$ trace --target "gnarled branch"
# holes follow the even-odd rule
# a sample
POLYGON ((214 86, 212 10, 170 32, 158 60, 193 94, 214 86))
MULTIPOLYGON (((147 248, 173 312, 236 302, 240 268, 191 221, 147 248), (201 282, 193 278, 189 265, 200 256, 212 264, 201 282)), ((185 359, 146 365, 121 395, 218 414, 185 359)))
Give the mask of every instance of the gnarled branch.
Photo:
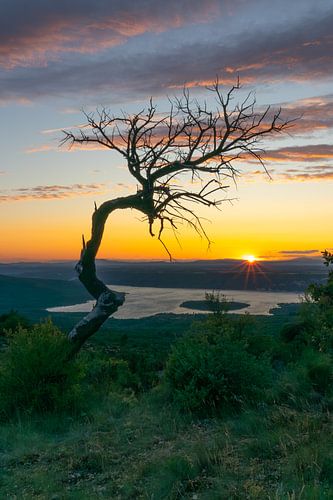
POLYGON ((124 302, 124 294, 112 291, 97 277, 95 259, 102 240, 106 220, 112 212, 118 209, 133 208, 143 213, 149 224, 150 235, 154 236, 153 225, 156 220, 159 224, 158 238, 172 258, 161 237, 166 224, 176 231, 178 223, 186 222, 209 241, 201 220, 196 210, 197 205, 219 207, 224 200, 229 180, 234 180, 238 173, 236 166, 238 162, 250 159, 256 161, 265 168, 262 156, 264 151, 260 144, 262 139, 273 134, 283 132, 292 125, 293 120, 282 120, 281 109, 274 110, 270 107, 257 111, 255 96, 251 93, 239 104, 231 105, 235 94, 240 88, 239 81, 224 95, 217 80, 208 90, 215 94, 217 108, 213 110, 191 98, 189 91, 184 89, 182 97, 171 100, 169 113, 157 114, 157 109, 151 99, 147 108, 134 115, 124 114, 116 116, 103 109, 94 114, 85 114, 88 124, 77 132, 65 131, 62 143, 73 145, 92 144, 118 152, 126 162, 129 173, 136 179, 140 187, 136 194, 107 201, 95 210, 92 217, 91 238, 86 244, 84 240, 80 259, 76 267, 80 280, 97 302, 92 312, 76 325, 69 335, 76 351, 124 302))

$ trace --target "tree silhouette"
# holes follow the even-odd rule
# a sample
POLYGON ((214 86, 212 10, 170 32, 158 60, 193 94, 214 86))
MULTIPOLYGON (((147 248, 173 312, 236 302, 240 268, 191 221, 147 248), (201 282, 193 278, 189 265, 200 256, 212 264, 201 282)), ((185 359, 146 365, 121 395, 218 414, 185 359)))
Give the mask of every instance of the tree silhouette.
POLYGON ((83 241, 80 259, 76 266, 79 278, 87 290, 96 300, 93 310, 75 326, 69 334, 69 338, 73 343, 73 352, 79 350, 82 345, 125 301, 124 294, 111 290, 97 277, 95 259, 102 240, 105 224, 110 214, 118 209, 135 209, 143 214, 148 223, 150 234, 154 236, 154 225, 157 225, 156 235, 172 258, 162 238, 164 229, 168 224, 175 232, 180 223, 187 223, 196 231, 209 240, 197 210, 197 206, 219 207, 224 200, 223 196, 228 187, 227 182, 237 177, 236 162, 240 160, 251 160, 259 163, 266 171, 262 155, 261 140, 267 136, 284 131, 292 124, 292 120, 282 120, 280 109, 274 111, 269 107, 257 111, 255 95, 251 93, 240 103, 233 104, 235 95, 240 88, 239 80, 228 92, 223 93, 218 81, 206 90, 215 94, 216 109, 209 109, 206 102, 202 103, 192 97, 187 89, 183 90, 182 98, 169 99, 170 106, 168 114, 160 114, 151 99, 146 109, 134 115, 124 113, 119 116, 114 115, 104 108, 93 114, 85 114, 86 126, 76 131, 64 131, 63 144, 76 145, 97 145, 118 152, 126 164, 129 172, 138 185, 137 192, 126 196, 108 200, 94 210, 92 217, 91 235, 89 241, 83 241))

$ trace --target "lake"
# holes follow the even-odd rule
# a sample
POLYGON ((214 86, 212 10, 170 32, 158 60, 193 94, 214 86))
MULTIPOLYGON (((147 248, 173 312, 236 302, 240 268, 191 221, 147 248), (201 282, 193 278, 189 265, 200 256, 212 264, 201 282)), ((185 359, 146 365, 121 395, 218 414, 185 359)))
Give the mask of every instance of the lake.
MULTIPOLYGON (((190 309, 179 307, 182 302, 190 300, 204 300, 206 291, 210 292, 212 290, 194 289, 138 287, 115 285, 109 285, 110 288, 127 293, 125 304, 112 316, 118 319, 126 319, 141 318, 161 313, 188 314, 193 314, 204 311, 197 311, 190 309)), ((234 290, 219 290, 220 294, 225 296, 230 301, 244 302, 250 304, 250 307, 232 311, 234 313, 243 313, 248 312, 252 314, 263 315, 268 315, 270 309, 277 307, 279 303, 298 303, 301 299, 300 293, 285 292, 246 291, 234 290)), ((67 306, 47 308, 49 312, 89 312, 94 304, 94 300, 83 303, 67 306)))

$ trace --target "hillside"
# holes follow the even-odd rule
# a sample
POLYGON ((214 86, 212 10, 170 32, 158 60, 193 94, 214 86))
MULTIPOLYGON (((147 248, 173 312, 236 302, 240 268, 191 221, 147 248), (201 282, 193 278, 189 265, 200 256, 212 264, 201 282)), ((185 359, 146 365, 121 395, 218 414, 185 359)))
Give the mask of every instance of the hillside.
MULTIPOLYGON (((221 289, 237 290, 290 291, 303 292, 310 283, 326 281, 327 270, 323 265, 321 259, 303 258, 280 261, 261 261, 250 266, 243 261, 227 259, 213 260, 165 262, 161 261, 114 261, 103 260, 97 261, 98 273, 105 282, 122 285, 155 287, 221 289)), ((16 277, 61 280, 75 280, 74 262, 70 261, 59 262, 27 263, 29 262, 0 264, 0 275, 14 276, 16 277)))
POLYGON ((77 301, 82 302, 89 300, 89 296, 78 280, 72 281, 68 281, 52 279, 28 278, 21 278, 17 277, 0 275, 0 313, 13 309, 29 315, 34 311, 42 311, 48 307, 73 304, 77 301))

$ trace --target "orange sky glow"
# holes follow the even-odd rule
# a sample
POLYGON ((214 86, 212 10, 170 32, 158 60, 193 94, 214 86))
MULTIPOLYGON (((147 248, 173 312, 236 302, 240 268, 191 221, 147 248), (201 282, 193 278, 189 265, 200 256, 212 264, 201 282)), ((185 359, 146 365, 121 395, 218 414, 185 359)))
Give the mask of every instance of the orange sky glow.
MULTIPOLYGON (((9 1, 1 8, 0 25, 0 103, 2 119, 0 174, 0 261, 77 259, 80 253, 82 233, 89 239, 91 216, 95 201, 99 205, 108 199, 137 192, 136 182, 128 173, 121 156, 100 147, 59 147, 63 130, 79 130, 86 122, 81 109, 90 113, 103 106, 118 116, 124 111, 132 114, 144 109, 151 96, 160 114, 167 113, 170 105, 167 97, 180 96, 184 85, 198 101, 206 98, 208 109, 216 110, 216 101, 207 95, 206 86, 212 83, 218 74, 224 93, 239 77, 243 87, 240 91, 240 101, 250 92, 255 92, 258 110, 270 105, 275 109, 282 108, 283 118, 296 120, 286 134, 266 139, 262 146, 268 174, 250 155, 233 165, 241 172, 236 183, 231 182, 220 210, 202 208, 198 211, 211 242, 210 246, 185 224, 178 228, 178 240, 169 228, 164 233, 164 242, 175 259, 205 259, 242 258, 249 254, 258 259, 283 259, 301 256, 320 256, 320 252, 333 246, 330 229, 333 218, 333 98, 332 1, 300 0, 274 2, 231 0, 149 2, 143 1, 104 2, 101 9, 95 9, 89 0, 70 0, 64 12, 57 2, 32 2, 26 17, 9 1)), ((169 259, 160 241, 149 236, 147 223, 134 211, 121 211, 110 216, 98 257, 112 259, 169 259)))

